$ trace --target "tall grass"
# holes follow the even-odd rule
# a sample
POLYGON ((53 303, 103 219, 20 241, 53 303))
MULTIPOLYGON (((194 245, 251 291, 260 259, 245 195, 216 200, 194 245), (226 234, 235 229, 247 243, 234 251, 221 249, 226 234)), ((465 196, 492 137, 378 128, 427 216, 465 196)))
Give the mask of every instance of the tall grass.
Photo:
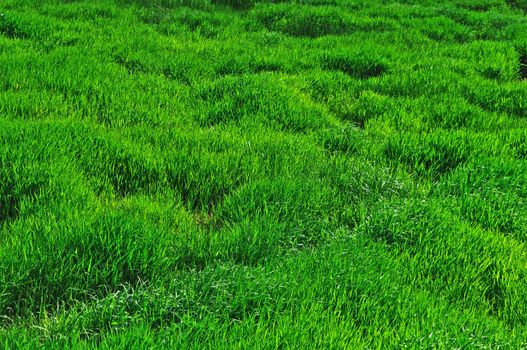
POLYGON ((526 18, 522 1, 489 0, 405 1, 304 0, 298 1, 142 0, 66 1, 4 0, 0 5, 0 345, 6 348, 449 348, 526 348, 526 315, 527 149, 526 18))

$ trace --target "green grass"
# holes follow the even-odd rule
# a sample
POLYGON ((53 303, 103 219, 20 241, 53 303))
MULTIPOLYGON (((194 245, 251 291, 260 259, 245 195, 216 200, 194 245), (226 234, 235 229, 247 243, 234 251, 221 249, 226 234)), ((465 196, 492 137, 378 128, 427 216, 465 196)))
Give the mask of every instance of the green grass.
POLYGON ((137 0, 65 1, 5 0, 0 3, 0 348, 30 348, 241 348, 417 348, 527 348, 527 23, 525 0, 401 0, 341 0, 255 1, 227 0, 137 0))

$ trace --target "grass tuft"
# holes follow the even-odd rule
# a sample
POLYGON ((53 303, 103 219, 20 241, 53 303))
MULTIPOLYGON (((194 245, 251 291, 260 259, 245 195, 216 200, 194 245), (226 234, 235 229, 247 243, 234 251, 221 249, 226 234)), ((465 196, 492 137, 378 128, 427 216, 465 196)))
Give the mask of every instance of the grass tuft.
POLYGON ((328 55, 322 58, 322 68, 330 70, 340 71, 349 75, 352 77, 360 79, 366 79, 382 75, 386 71, 386 67, 381 60, 374 57, 368 57, 368 55, 361 55, 360 53, 356 55, 346 54, 328 55))

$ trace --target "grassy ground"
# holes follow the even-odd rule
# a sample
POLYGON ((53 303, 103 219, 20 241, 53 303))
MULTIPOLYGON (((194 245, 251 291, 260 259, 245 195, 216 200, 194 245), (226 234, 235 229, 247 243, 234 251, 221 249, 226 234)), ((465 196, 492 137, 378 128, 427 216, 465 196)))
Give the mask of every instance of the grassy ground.
POLYGON ((485 348, 516 349, 527 346, 527 4, 524 0, 313 0, 279 1, 211 0, 3 0, 0 4, 0 347, 11 348, 274 348, 485 348))

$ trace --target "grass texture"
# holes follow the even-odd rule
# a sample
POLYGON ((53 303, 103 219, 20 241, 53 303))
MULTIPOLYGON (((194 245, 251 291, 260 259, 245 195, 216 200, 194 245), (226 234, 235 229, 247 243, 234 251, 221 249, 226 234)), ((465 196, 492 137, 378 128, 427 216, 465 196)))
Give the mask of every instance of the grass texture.
POLYGON ((527 5, 524 0, 299 0, 295 1, 207 0, 102 0, 98 1, 4 0, 0 4, 0 347, 7 349, 277 348, 527 349, 527 5))

